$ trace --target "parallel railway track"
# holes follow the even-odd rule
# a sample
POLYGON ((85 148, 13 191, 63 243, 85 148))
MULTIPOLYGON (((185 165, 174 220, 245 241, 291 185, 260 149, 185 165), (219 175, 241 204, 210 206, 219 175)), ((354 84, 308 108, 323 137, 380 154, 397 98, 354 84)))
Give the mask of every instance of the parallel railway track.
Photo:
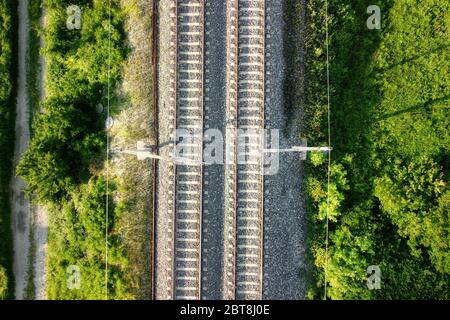
MULTIPOLYGON (((177 91, 176 75, 177 65, 177 11, 176 0, 158 0, 154 3, 157 10, 157 17, 156 26, 158 30, 157 43, 155 49, 158 54, 156 58, 158 64, 156 73, 157 91, 158 96, 155 100, 157 113, 156 120, 158 130, 157 135, 157 154, 165 158, 170 158, 174 151, 174 131, 177 125, 176 109, 177 91)), ((174 267, 175 263, 173 254, 175 246, 175 215, 176 167, 173 163, 162 161, 156 161, 155 166, 154 218, 153 236, 154 242, 153 247, 154 256, 153 275, 153 299, 170 300, 175 298, 173 279, 175 275, 174 267)))
POLYGON ((224 283, 226 299, 262 299, 263 223, 263 142, 262 130, 264 126, 264 87, 265 61, 264 47, 265 25, 265 0, 229 0, 228 33, 228 65, 227 80, 228 86, 227 115, 230 137, 228 141, 231 159, 226 178, 228 201, 226 211, 226 240, 225 244, 226 260, 224 269, 225 277, 224 283))
MULTIPOLYGON (((177 148, 184 148, 178 156, 201 163, 203 146, 203 68, 204 26, 204 4, 202 0, 179 0, 177 4, 177 109, 177 129, 181 129, 190 135, 193 139, 184 139, 177 144, 177 148)), ((176 168, 175 208, 174 275, 174 298, 196 300, 201 298, 201 255, 202 215, 202 188, 203 182, 201 165, 179 164, 176 168)), ((182 136, 177 136, 179 142, 182 136)))
POLYGON ((263 138, 261 134, 264 127, 264 83, 265 57, 264 53, 265 17, 265 0, 239 0, 238 69, 238 114, 237 118, 238 126, 244 133, 245 138, 239 137, 238 142, 237 193, 236 244, 236 286, 235 299, 262 299, 262 265, 263 243, 263 138))
POLYGON ((226 119, 227 127, 227 143, 226 147, 227 159, 227 167, 225 171, 225 201, 224 238, 224 291, 223 293, 224 299, 230 300, 235 298, 236 278, 235 270, 236 244, 236 228, 237 188, 236 184, 237 180, 237 119, 238 85, 237 81, 238 67, 238 63, 237 59, 238 53, 238 0, 227 0, 227 67, 226 119))
MULTIPOLYGON (((225 172, 224 186, 225 194, 224 214, 223 299, 262 299, 263 247, 263 137, 261 133, 264 126, 265 78, 265 0, 227 0, 227 53, 226 110, 228 162, 225 172), (245 139, 238 135, 238 130, 245 132, 245 139)), ((175 136, 177 150, 184 149, 177 156, 198 162, 198 165, 187 163, 167 166, 167 177, 170 181, 167 187, 169 203, 167 211, 157 215, 166 214, 168 236, 164 236, 164 260, 169 264, 167 269, 160 268, 159 272, 166 273, 164 277, 164 293, 157 296, 167 299, 188 299, 197 300, 202 298, 202 262, 203 170, 202 163, 204 120, 204 59, 205 15, 204 0, 174 0, 173 19, 175 23, 172 30, 175 35, 166 41, 170 41, 170 53, 174 62, 170 68, 171 86, 170 90, 171 128, 181 129, 190 134, 194 139, 181 139, 180 135, 175 136)), ((159 179, 165 179, 159 174, 159 179)))

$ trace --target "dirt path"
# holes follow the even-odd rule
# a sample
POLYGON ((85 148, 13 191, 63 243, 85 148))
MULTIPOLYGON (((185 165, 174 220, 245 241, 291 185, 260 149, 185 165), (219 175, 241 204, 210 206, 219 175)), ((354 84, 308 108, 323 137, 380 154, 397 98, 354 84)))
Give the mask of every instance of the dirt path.
POLYGON ((34 276, 35 300, 46 300, 46 270, 47 246, 48 224, 48 219, 46 210, 42 207, 38 206, 33 209, 34 216, 33 231, 34 236, 33 239, 35 247, 35 259, 33 263, 34 272, 34 276))
MULTIPOLYGON (((46 269, 47 248, 48 226, 48 215, 46 209, 40 206, 33 206, 33 239, 35 247, 35 261, 33 262, 34 276, 35 300, 45 300, 46 296, 45 292, 46 286, 46 269)), ((39 60, 40 71, 39 72, 39 96, 40 102, 44 100, 46 95, 45 86, 46 61, 44 56, 40 55, 39 60)), ((44 8, 43 10, 40 24, 45 28, 46 22, 46 13, 44 8)), ((40 47, 42 48, 44 45, 43 39, 41 37, 40 47)))
MULTIPOLYGON (((29 262, 31 211, 30 203, 23 191, 25 187, 24 181, 16 176, 15 169, 14 170, 11 188, 12 220, 12 224, 14 241, 14 260, 13 267, 15 279, 15 293, 16 299, 20 300, 24 299, 27 285, 27 274, 29 262)), ((18 164, 22 155, 28 147, 30 137, 29 124, 29 100, 27 88, 26 65, 28 42, 28 26, 29 22, 28 11, 28 0, 19 0, 19 29, 18 35, 19 39, 18 54, 18 92, 16 110, 15 142, 14 167, 18 164)))

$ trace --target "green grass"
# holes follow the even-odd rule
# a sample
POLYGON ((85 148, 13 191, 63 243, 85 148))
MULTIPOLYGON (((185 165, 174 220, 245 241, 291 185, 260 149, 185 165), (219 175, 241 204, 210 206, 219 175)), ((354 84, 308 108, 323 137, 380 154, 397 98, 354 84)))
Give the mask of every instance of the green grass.
MULTIPOLYGON (((105 179, 103 175, 105 148, 104 116, 96 113, 96 104, 106 105, 106 96, 109 74, 114 104, 116 99, 115 90, 121 78, 121 68, 127 53, 127 48, 123 30, 123 17, 117 1, 113 1, 112 13, 111 46, 109 51, 109 12, 103 1, 73 1, 69 4, 78 4, 82 10, 82 30, 68 30, 66 26, 66 1, 46 0, 44 4, 47 14, 47 27, 42 33, 45 39, 44 55, 47 61, 46 79, 47 83, 46 98, 39 107, 36 100, 32 109, 35 114, 33 125, 33 136, 29 147, 18 168, 18 172, 27 183, 29 195, 35 195, 38 203, 47 207, 49 216, 47 294, 48 299, 103 299, 105 295, 105 231, 109 232, 108 279, 109 299, 129 298, 129 283, 124 283, 124 269, 128 264, 120 238, 114 234, 115 220, 114 204, 110 201, 109 225, 105 225, 106 197, 105 179), (81 268, 82 284, 80 290, 68 290, 67 285, 67 268, 70 264, 81 268), (111 73, 108 72, 108 52, 111 52, 111 73)), ((35 3, 31 8, 33 40, 29 66, 31 78, 38 77, 38 20, 40 9, 35 3)), ((29 87, 35 100, 38 96, 38 87, 29 87)), ((114 191, 114 184, 110 183, 110 192, 114 191)))
MULTIPOLYGON (((151 193, 149 195, 150 174, 143 176, 150 168, 147 163, 133 161, 118 169, 123 175, 116 175, 116 163, 109 163, 108 225, 106 225, 106 180, 105 161, 106 139, 104 127, 106 113, 98 114, 95 107, 99 104, 107 106, 108 72, 111 86, 111 115, 117 118, 116 123, 126 123, 122 131, 111 133, 111 140, 115 135, 129 139, 144 139, 153 135, 152 129, 142 129, 136 121, 127 121, 139 111, 141 119, 151 117, 152 90, 151 83, 143 84, 135 66, 141 64, 151 72, 151 67, 144 64, 151 61, 151 53, 137 53, 131 56, 125 35, 126 19, 139 19, 145 28, 151 27, 151 20, 145 21, 134 2, 113 1, 112 11, 111 46, 109 51, 109 11, 102 0, 70 2, 79 5, 82 11, 82 30, 67 30, 66 25, 66 2, 53 0, 42 1, 47 14, 47 24, 45 30, 40 30, 39 19, 41 8, 37 3, 30 3, 31 31, 31 47, 29 65, 29 90, 34 102, 31 108, 34 115, 32 141, 18 168, 18 172, 27 182, 29 195, 38 203, 45 206, 49 215, 47 271, 47 298, 85 300, 104 299, 108 285, 108 299, 149 299, 151 289, 149 256, 150 216, 151 193), (39 36, 44 37, 45 47, 41 50, 47 60, 46 77, 46 99, 38 105, 39 89, 34 81, 39 76, 39 36), (67 268, 73 265, 81 270, 81 286, 77 291, 67 288, 68 273, 67 268), (125 93, 119 90, 123 76, 133 88, 125 93), (108 274, 106 274, 105 235, 108 231, 108 274), (111 52, 111 72, 108 71, 109 52, 111 52)), ((31 281, 27 289, 30 295, 34 289, 31 281)), ((150 17, 151 8, 146 11, 150 17)))
MULTIPOLYGON (((328 297, 334 299, 450 299, 450 261, 448 208, 450 204, 448 183, 449 149, 450 56, 449 51, 450 7, 448 3, 436 0, 381 1, 382 30, 368 30, 366 24, 368 2, 331 0, 329 4, 332 160, 329 209, 330 229, 328 263, 328 297), (366 268, 370 265, 379 265, 382 271, 382 289, 370 291, 366 286, 366 268)), ((325 15, 323 1, 309 0, 308 5, 306 108, 305 133, 309 144, 327 144, 327 122, 325 15)), ((319 298, 323 297, 325 258, 325 218, 327 214, 327 172, 326 159, 314 154, 308 162, 307 177, 310 255, 315 267, 315 284, 309 289, 308 298, 319 298)))
MULTIPOLYGON (((110 167, 110 178, 117 188, 114 197, 116 205, 115 213, 117 218, 115 231, 123 241, 125 252, 129 262, 125 270, 126 277, 125 282, 132 283, 132 298, 149 300, 151 296, 152 283, 151 275, 152 217, 153 213, 152 184, 152 161, 138 161, 135 156, 124 156, 118 158, 116 162, 110 167)), ((153 76, 152 53, 152 7, 144 7, 141 0, 121 0, 122 8, 126 15, 125 28, 130 45, 133 49, 127 57, 123 72, 123 83, 127 84, 122 92, 125 97, 117 107, 115 127, 110 132, 111 144, 134 149, 137 141, 144 141, 154 145, 155 129, 148 119, 153 119, 153 76), (145 39, 140 38, 145 33, 145 39)))

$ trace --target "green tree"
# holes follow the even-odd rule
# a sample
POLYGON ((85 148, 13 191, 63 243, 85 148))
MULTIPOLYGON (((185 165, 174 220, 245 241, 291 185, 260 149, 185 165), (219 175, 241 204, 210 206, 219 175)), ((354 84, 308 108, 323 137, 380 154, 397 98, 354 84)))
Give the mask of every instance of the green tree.
POLYGON ((440 272, 450 273, 450 221, 449 217, 450 193, 443 179, 443 170, 433 159, 423 158, 407 163, 400 161, 387 173, 382 177, 375 180, 375 194, 380 201, 383 209, 398 228, 399 235, 408 239, 408 243, 413 253, 417 256, 421 253, 423 247, 426 248, 432 262, 440 272))

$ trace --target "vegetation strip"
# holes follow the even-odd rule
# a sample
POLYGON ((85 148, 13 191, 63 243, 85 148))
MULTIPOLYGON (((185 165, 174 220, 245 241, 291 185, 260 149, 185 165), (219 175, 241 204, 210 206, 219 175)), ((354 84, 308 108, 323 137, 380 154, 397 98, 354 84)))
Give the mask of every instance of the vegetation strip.
POLYGON ((16 54, 17 50, 17 42, 13 39, 17 39, 17 0, 0 0, 0 111, 0 233, 2 237, 0 244, 0 299, 12 299, 14 295, 14 285, 12 267, 12 238, 10 222, 10 217, 11 211, 9 197, 9 188, 12 172, 12 162, 14 142, 15 98, 16 94, 17 62, 16 54))
MULTIPOLYGON (((74 1, 82 10, 82 26, 80 30, 69 30, 66 25, 66 5, 61 1, 45 1, 44 5, 48 15, 48 24, 44 33, 45 41, 44 53, 48 62, 47 77, 47 96, 42 106, 43 113, 37 114, 33 126, 34 136, 28 150, 18 168, 18 172, 27 182, 30 194, 36 194, 38 202, 49 207, 48 283, 47 294, 49 299, 91 299, 103 297, 104 285, 104 231, 107 226, 110 233, 109 286, 112 298, 126 297, 129 286, 121 283, 123 269, 127 263, 120 240, 114 233, 114 215, 106 227, 104 223, 105 205, 105 181, 102 170, 103 166, 102 152, 104 148, 104 116, 97 113, 96 106, 106 100, 107 71, 108 25, 108 13, 102 1, 93 0, 88 3, 84 1, 74 1), (67 268, 72 265, 78 267, 82 276, 82 285, 78 291, 67 287, 67 268)), ((114 88, 120 79, 120 72, 126 53, 121 13, 117 3, 113 2, 111 57, 112 61, 111 79, 114 88)))
MULTIPOLYGON (((450 205, 449 174, 449 141, 450 63, 449 54, 450 4, 437 0, 380 2, 382 15, 381 30, 369 30, 366 25, 368 4, 360 1, 345 2, 338 0, 330 0, 329 5, 330 45, 331 115, 333 147, 330 190, 330 240, 328 264, 328 298, 336 299, 448 299, 450 290, 449 209, 450 205), (366 270, 371 266, 381 269, 381 290, 368 290, 366 270)), ((325 45, 325 9, 323 1, 308 0, 307 62, 307 97, 305 134, 310 145, 326 144, 327 134, 326 64, 325 45)), ((322 298, 324 285, 325 253, 325 220, 327 213, 327 162, 324 154, 313 154, 309 157, 307 187, 309 198, 309 246, 315 269, 315 280, 308 293, 308 298, 322 298)))

